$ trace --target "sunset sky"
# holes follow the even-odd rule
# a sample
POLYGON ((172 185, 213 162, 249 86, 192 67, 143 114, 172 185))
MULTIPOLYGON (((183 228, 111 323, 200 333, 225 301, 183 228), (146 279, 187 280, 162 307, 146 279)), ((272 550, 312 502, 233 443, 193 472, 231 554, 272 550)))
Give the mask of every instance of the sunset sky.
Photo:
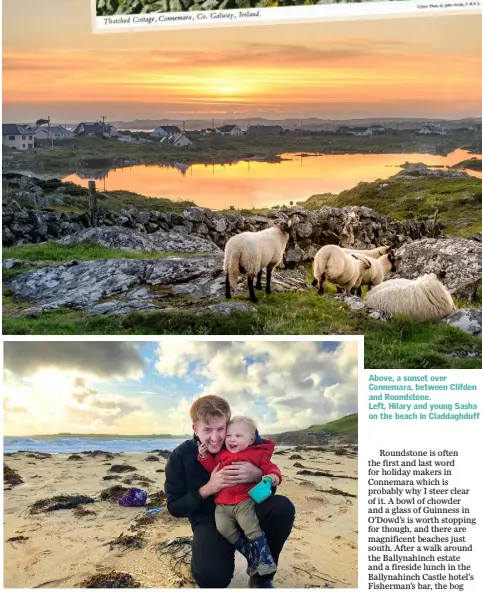
POLYGON ((304 429, 314 424, 320 424, 357 412, 358 346, 356 342, 269 342, 189 341, 183 340, 175 342, 7 342, 4 346, 4 433, 8 436, 34 435, 62 433, 140 434, 167 433, 178 435, 189 433, 191 429, 189 410, 195 399, 205 394, 216 394, 228 400, 235 414, 254 418, 261 432, 273 433, 294 429, 304 429))
POLYGON ((480 36, 482 16, 438 17, 266 26, 177 31, 157 31, 137 33, 91 34, 90 0, 47 0, 40 11, 38 0, 3 0, 3 121, 30 121, 48 115, 55 121, 68 122, 97 119, 104 114, 110 121, 140 118, 194 118, 213 116, 222 120, 258 116, 271 118, 298 117, 344 118, 397 116, 444 117, 451 118, 482 115, 482 42, 480 36))

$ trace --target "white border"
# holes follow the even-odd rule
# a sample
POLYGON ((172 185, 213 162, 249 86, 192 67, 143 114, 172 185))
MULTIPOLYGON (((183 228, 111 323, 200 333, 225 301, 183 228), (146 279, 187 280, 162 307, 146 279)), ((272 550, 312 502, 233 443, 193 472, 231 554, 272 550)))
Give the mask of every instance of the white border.
POLYGON ((360 3, 347 3, 323 5, 223 10, 176 12, 162 12, 137 15, 96 16, 96 0, 92 0, 92 24, 94 33, 101 33, 127 31, 131 32, 142 31, 242 26, 325 21, 353 20, 395 17, 438 15, 482 14, 482 0, 408 0, 374 1, 367 0, 360 3))

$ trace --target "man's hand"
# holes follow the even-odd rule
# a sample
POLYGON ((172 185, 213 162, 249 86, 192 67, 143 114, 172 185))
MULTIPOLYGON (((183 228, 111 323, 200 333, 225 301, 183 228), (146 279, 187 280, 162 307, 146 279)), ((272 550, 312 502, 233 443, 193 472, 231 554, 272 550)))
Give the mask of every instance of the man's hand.
POLYGON ((237 461, 219 471, 224 477, 225 480, 230 486, 243 483, 257 483, 263 478, 263 471, 251 463, 244 461, 237 461))
POLYGON ((208 452, 208 448, 206 444, 199 442, 198 444, 198 448, 199 456, 204 459, 205 458, 207 457, 208 452))
POLYGON ((272 482, 273 486, 277 487, 279 485, 280 481, 278 475, 274 474, 269 474, 265 476, 268 477, 272 480, 272 482))
POLYGON ((224 474, 224 470, 219 471, 220 464, 218 464, 211 474, 210 481, 209 479, 208 483, 199 489, 199 494, 204 498, 206 498, 216 494, 222 489, 231 485, 226 478, 224 474))

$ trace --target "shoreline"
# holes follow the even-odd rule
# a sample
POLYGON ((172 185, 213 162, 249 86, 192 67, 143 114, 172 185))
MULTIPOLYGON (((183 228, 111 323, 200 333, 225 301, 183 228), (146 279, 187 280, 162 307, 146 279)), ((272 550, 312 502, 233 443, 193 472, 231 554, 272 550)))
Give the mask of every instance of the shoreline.
MULTIPOLYGON (((172 588, 193 587, 187 567, 174 568, 168 554, 159 551, 159 544, 177 537, 191 537, 191 530, 187 519, 172 518, 165 509, 145 519, 145 508, 125 508, 114 502, 100 500, 102 492, 112 486, 141 487, 151 495, 164 490, 164 474, 166 459, 146 460, 148 453, 118 453, 91 457, 81 454, 82 460, 67 460, 71 453, 57 453, 44 459, 40 453, 7 453, 5 463, 23 479, 23 483, 6 488, 4 495, 4 540, 23 536, 26 540, 4 542, 4 585, 9 588, 28 588, 39 587, 68 588, 76 586, 87 578, 114 570, 128 572, 144 587, 172 588), (89 496, 96 501, 83 505, 88 514, 80 516, 72 509, 30 514, 34 502, 59 495, 89 496), (116 541, 121 534, 139 537, 140 547, 124 549, 116 541), (130 464, 135 470, 119 474, 109 470, 112 465, 130 464), (142 486, 135 477, 129 486, 123 482, 135 475, 145 480, 142 486)), ((334 489, 344 491, 351 496, 357 496, 357 459, 353 450, 347 448, 348 457, 318 450, 303 450, 293 455, 288 448, 277 448, 273 461, 281 467, 284 479, 278 493, 286 495, 294 502, 297 512, 295 526, 282 554, 275 586, 285 588, 322 587, 326 584, 340 588, 357 586, 357 498, 333 493, 334 489), (294 463, 305 465, 304 471, 331 473, 331 477, 300 474, 294 463)), ((235 574, 230 587, 246 587, 245 560, 237 553, 235 574)))

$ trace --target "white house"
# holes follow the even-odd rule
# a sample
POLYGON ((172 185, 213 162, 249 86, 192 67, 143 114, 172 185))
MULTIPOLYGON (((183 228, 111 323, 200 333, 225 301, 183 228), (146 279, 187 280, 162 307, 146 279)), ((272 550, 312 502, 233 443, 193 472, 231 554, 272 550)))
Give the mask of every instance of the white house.
POLYGON ((351 127, 346 133, 350 135, 357 136, 372 136, 373 132, 371 128, 369 127, 351 127))
POLYGON ((375 124, 368 127, 372 130, 372 133, 379 134, 384 134, 386 130, 386 129, 383 125, 379 124, 375 124))
POLYGON ((161 138, 160 143, 161 146, 184 147, 189 147, 193 146, 193 142, 189 139, 187 135, 183 133, 178 133, 176 134, 172 134, 168 136, 161 138))
POLYGON ((152 137, 160 138, 167 137, 170 135, 175 134, 180 134, 181 132, 180 128, 176 126, 159 126, 149 135, 152 137))
POLYGON ((105 123, 99 122, 80 122, 72 131, 72 135, 77 135, 83 133, 87 135, 103 135, 107 137, 118 137, 118 131, 113 125, 105 123))
POLYGON ((426 124, 422 126, 418 132, 418 134, 423 135, 446 135, 447 131, 447 129, 445 126, 439 125, 426 124))
POLYGON ((224 125, 219 127, 215 130, 217 134, 223 135, 236 136, 242 136, 244 132, 236 125, 224 125))
POLYGON ((53 126, 51 125, 50 127, 46 126, 46 127, 43 126, 37 127, 35 134, 35 138, 41 140, 47 140, 51 139, 58 140, 63 140, 68 139, 72 136, 72 132, 63 126, 61 125, 53 126))
POLYGON ((30 128, 16 124, 2 124, 2 145, 20 150, 26 150, 34 148, 35 131, 30 128))

